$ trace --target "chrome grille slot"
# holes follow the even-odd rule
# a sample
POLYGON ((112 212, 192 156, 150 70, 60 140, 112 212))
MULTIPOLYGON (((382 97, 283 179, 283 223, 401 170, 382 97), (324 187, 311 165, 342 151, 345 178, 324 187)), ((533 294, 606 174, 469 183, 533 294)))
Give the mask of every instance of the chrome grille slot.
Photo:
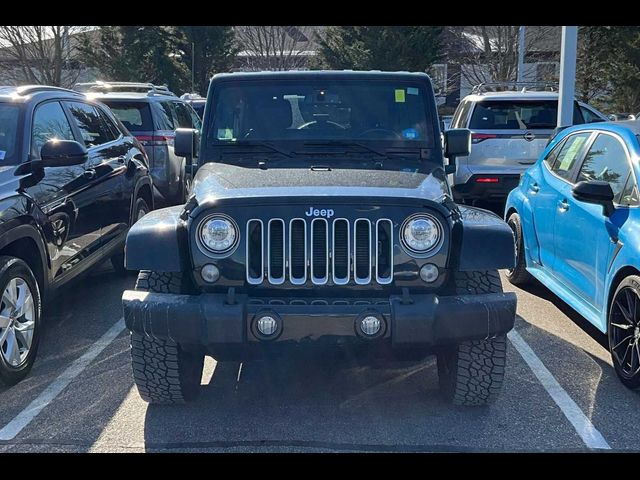
POLYGON ((264 275, 263 237, 263 224, 261 220, 248 220, 246 227, 246 273, 248 283, 256 285, 262 283, 264 275))
POLYGON ((291 219, 289 229, 289 276, 292 284, 300 285, 306 283, 307 273, 307 258, 306 235, 306 223, 304 219, 291 219))
POLYGON ((347 219, 337 219, 333 221, 332 244, 332 270, 334 283, 338 285, 343 285, 349 283, 350 271, 350 246, 349 223, 347 219))
POLYGON ((329 255, 328 248, 328 224, 327 220, 317 218, 311 221, 311 279, 314 284, 325 284, 328 280, 329 255))
POLYGON ((354 224, 354 278, 357 284, 368 284, 371 280, 371 222, 367 219, 357 219, 354 224))
POLYGON ((268 237, 269 241, 268 248, 268 276, 270 284, 282 284, 285 280, 285 234, 284 221, 281 219, 270 219, 268 226, 268 237))
POLYGON ((380 284, 390 284, 393 278, 393 225, 390 219, 381 219, 376 222, 376 281, 380 284))

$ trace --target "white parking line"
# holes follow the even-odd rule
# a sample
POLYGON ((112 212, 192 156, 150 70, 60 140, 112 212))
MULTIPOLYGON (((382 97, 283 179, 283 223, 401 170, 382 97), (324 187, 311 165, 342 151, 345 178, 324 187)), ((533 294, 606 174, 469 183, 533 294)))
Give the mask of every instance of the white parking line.
POLYGON ((587 447, 595 449, 612 449, 605 439, 586 416, 575 402, 561 386, 523 338, 515 330, 511 330, 507 336, 516 349, 528 365, 534 374, 563 413, 573 426, 587 447))
POLYGON ((11 440, 17 436, 49 403, 59 395, 76 376, 80 373, 122 332, 125 327, 124 320, 121 318, 79 358, 72 363, 67 369, 34 400, 10 422, 5 427, 0 430, 0 441, 6 441, 11 440))

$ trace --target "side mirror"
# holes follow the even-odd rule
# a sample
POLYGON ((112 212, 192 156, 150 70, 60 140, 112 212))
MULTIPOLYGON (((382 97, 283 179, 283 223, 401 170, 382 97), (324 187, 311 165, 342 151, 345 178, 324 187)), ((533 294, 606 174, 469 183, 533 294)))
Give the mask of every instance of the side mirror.
POLYGON ((469 155, 471 148, 471 132, 467 129, 451 129, 444 132, 444 156, 449 159, 449 164, 445 170, 446 173, 455 173, 456 168, 455 161, 456 157, 469 155))
POLYGON ((200 133, 198 129, 183 128, 179 128, 175 130, 174 148, 175 154, 180 157, 185 157, 187 165, 193 165, 193 159, 198 157, 199 153, 200 139, 200 133))
POLYGON ((572 194, 575 199, 582 202, 602 205, 603 209, 603 214, 608 217, 613 213, 614 209, 613 203, 614 193, 609 182, 590 180, 592 181, 582 181, 576 184, 572 190, 572 194))
POLYGON ((84 164, 88 158, 88 153, 86 148, 77 141, 67 140, 57 140, 53 139, 46 142, 41 148, 40 156, 41 158, 40 163, 42 167, 58 167, 84 164))

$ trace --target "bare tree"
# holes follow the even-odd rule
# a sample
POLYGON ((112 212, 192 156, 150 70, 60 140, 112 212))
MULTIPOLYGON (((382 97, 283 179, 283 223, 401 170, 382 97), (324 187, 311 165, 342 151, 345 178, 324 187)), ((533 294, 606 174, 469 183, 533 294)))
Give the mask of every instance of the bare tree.
MULTIPOLYGON (((519 26, 468 26, 464 27, 451 27, 450 34, 455 40, 456 50, 450 53, 450 58, 462 67, 460 74, 471 84, 476 84, 490 82, 515 81, 517 77, 518 59, 519 26)), ((545 50, 555 27, 527 27, 526 40, 526 47, 527 53, 545 50)))
POLYGON ((239 52, 238 56, 241 68, 245 70, 282 70, 308 68, 309 57, 312 50, 313 34, 313 28, 302 26, 238 26, 234 28, 237 45, 239 52))
POLYGON ((86 30, 86 27, 68 26, 0 26, 0 68, 2 72, 3 80, 18 84, 22 83, 45 84, 58 86, 69 87, 74 84, 81 72, 77 62, 77 52, 72 37, 76 34, 86 30))

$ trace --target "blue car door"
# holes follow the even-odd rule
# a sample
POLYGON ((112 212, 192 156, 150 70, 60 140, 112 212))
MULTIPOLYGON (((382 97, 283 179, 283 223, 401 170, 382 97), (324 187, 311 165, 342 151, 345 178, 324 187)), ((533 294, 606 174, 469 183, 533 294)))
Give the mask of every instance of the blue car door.
MULTIPOLYGON (((602 206, 575 200, 569 188, 562 196, 555 226, 556 259, 554 269, 555 276, 598 313, 603 309, 605 282, 609 258, 618 241, 618 233, 628 215, 628 208, 617 208, 610 217, 604 215, 602 206)), ((600 132, 590 146, 575 176, 575 182, 595 180, 609 182, 614 193, 614 204, 620 204, 624 189, 631 172, 631 166, 627 149, 622 139, 615 135, 605 132, 600 132)))
POLYGON ((538 257, 539 262, 547 273, 553 273, 556 254, 556 246, 554 240, 554 226, 559 219, 558 214, 562 211, 560 207, 561 201, 570 192, 571 186, 569 180, 592 132, 581 132, 568 136, 566 140, 550 153, 537 171, 532 173, 532 177, 529 183, 529 195, 533 208, 533 224, 538 246, 539 246, 538 257))

